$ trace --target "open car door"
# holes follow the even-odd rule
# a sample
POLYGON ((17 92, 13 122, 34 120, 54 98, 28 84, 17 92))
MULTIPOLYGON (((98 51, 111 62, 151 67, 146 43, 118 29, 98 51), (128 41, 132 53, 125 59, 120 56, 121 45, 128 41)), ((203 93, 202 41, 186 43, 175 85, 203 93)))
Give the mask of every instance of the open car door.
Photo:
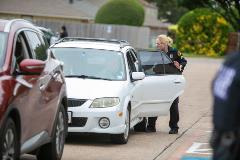
POLYGON ((140 51, 138 55, 139 61, 140 59, 141 66, 146 76, 142 81, 140 85, 134 90, 133 94, 134 100, 138 102, 134 107, 137 111, 138 117, 150 117, 164 115, 168 114, 171 105, 175 99, 183 93, 185 84, 185 79, 181 73, 174 65, 170 58, 165 54, 160 52, 150 51, 140 51))

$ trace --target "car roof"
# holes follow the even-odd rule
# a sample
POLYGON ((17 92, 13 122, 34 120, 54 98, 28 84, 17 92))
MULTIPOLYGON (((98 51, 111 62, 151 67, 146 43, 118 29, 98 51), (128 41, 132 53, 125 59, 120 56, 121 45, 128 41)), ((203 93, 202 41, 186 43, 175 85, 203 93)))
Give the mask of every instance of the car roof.
POLYGON ((39 30, 39 29, 34 26, 31 22, 23 19, 14 19, 10 20, 0 19, 0 31, 3 32, 10 32, 13 25, 14 26, 18 28, 21 28, 26 27, 40 31, 39 30))
POLYGON ((83 48, 100 49, 117 51, 121 51, 122 48, 126 46, 130 46, 128 42, 127 41, 111 39, 92 38, 90 38, 72 37, 69 37, 62 39, 51 46, 51 48, 83 48))

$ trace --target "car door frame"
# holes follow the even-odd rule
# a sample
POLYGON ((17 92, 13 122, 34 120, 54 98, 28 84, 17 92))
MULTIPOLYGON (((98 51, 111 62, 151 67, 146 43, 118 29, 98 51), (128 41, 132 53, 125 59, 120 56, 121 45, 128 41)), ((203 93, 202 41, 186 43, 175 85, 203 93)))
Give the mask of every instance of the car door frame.
MULTIPOLYGON (((135 52, 133 48, 129 47, 126 51, 126 62, 128 69, 128 73, 127 73, 129 78, 128 79, 129 83, 128 84, 129 93, 128 94, 129 100, 131 104, 131 116, 130 114, 131 122, 135 123, 137 116, 137 112, 138 112, 136 107, 138 102, 136 101, 134 96, 133 95, 134 91, 141 85, 141 81, 134 81, 131 76, 132 74, 132 72, 138 72, 140 67, 139 64, 139 62, 136 56, 135 52), (129 63, 129 59, 130 57, 131 61, 129 63), (136 62, 137 60, 138 64, 134 63, 136 62), (132 65, 133 68, 132 69, 130 65, 132 65), (129 57, 128 59, 128 55, 130 55, 129 57), (135 59, 135 62, 134 61, 135 59), (137 65, 139 66, 136 66, 137 65), (134 68, 136 69, 133 69, 134 68)), ((132 124, 131 125, 132 127, 132 124)))

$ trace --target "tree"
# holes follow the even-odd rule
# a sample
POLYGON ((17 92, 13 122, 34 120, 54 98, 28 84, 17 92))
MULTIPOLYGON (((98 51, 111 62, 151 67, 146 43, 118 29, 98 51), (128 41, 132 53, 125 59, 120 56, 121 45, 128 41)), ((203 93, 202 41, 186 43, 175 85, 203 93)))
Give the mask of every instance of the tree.
POLYGON ((210 0, 167 0, 169 1, 161 0, 145 0, 148 2, 152 3, 156 3, 156 4, 158 8, 158 18, 173 23, 177 23, 181 16, 190 10, 197 8, 202 7, 207 4, 204 2, 210 0))
POLYGON ((192 9, 198 8, 205 7, 205 4, 208 3, 209 0, 177 0, 178 5, 184 7, 188 8, 190 10, 194 10, 192 9))
POLYGON ((176 0, 167 0, 169 1, 161 0, 155 0, 156 3, 158 8, 158 18, 164 20, 165 20, 172 23, 176 23, 182 15, 186 13, 188 10, 187 8, 179 6, 176 0))
POLYGON ((240 32, 240 1, 238 0, 209 0, 206 4, 219 13, 232 25, 235 30, 236 31, 240 32))
POLYGON ((185 11, 186 14, 186 9, 190 10, 203 7, 210 8, 221 14, 233 27, 235 31, 239 31, 240 33, 240 1, 238 0, 176 0, 167 0, 169 1, 161 0, 146 0, 149 2, 154 2, 157 4, 159 12, 159 19, 164 18, 173 23, 177 20, 182 16, 185 11), (173 15, 169 15, 170 12, 173 15))
POLYGON ((197 8, 202 7, 206 7, 211 8, 222 15, 230 24, 234 27, 235 31, 240 31, 240 1, 238 0, 178 0, 178 4, 183 7, 185 7, 191 10, 197 8))

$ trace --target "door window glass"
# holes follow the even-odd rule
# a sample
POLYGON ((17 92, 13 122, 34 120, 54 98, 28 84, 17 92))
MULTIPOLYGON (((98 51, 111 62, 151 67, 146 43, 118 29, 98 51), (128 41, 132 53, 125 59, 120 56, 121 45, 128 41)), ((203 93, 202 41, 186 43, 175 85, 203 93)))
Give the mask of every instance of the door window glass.
POLYGON ((175 66, 171 59, 164 53, 162 53, 163 60, 165 65, 165 74, 181 74, 181 73, 175 66))
POLYGON ((24 34, 22 33, 24 32, 22 32, 18 34, 16 40, 14 47, 14 51, 13 64, 13 68, 17 70, 18 72, 19 70, 19 66, 22 60, 31 58, 32 57, 30 53, 29 55, 29 47, 26 42, 26 38, 24 34))
POLYGON ((3 32, 0 32, 0 43, 1 41, 0 46, 0 69, 2 67, 5 56, 5 52, 7 41, 7 34, 3 32))
POLYGON ((133 61, 134 65, 136 69, 136 71, 141 71, 139 70, 140 68, 139 63, 137 58, 136 53, 135 51, 131 49, 130 52, 132 53, 130 54, 133 61))
POLYGON ((46 52, 46 47, 44 43, 44 42, 41 41, 38 36, 37 33, 29 31, 26 31, 26 34, 28 38, 29 42, 31 48, 35 59, 44 60, 46 60, 47 57, 46 52))
POLYGON ((135 66, 133 58, 130 51, 128 52, 127 53, 127 57, 128 65, 130 72, 130 73, 135 72, 137 71, 136 66, 135 66))
POLYGON ((164 74, 164 61, 163 57, 162 57, 160 52, 150 51, 139 51, 139 56, 141 63, 142 68, 146 76, 147 75, 160 75, 164 74))

